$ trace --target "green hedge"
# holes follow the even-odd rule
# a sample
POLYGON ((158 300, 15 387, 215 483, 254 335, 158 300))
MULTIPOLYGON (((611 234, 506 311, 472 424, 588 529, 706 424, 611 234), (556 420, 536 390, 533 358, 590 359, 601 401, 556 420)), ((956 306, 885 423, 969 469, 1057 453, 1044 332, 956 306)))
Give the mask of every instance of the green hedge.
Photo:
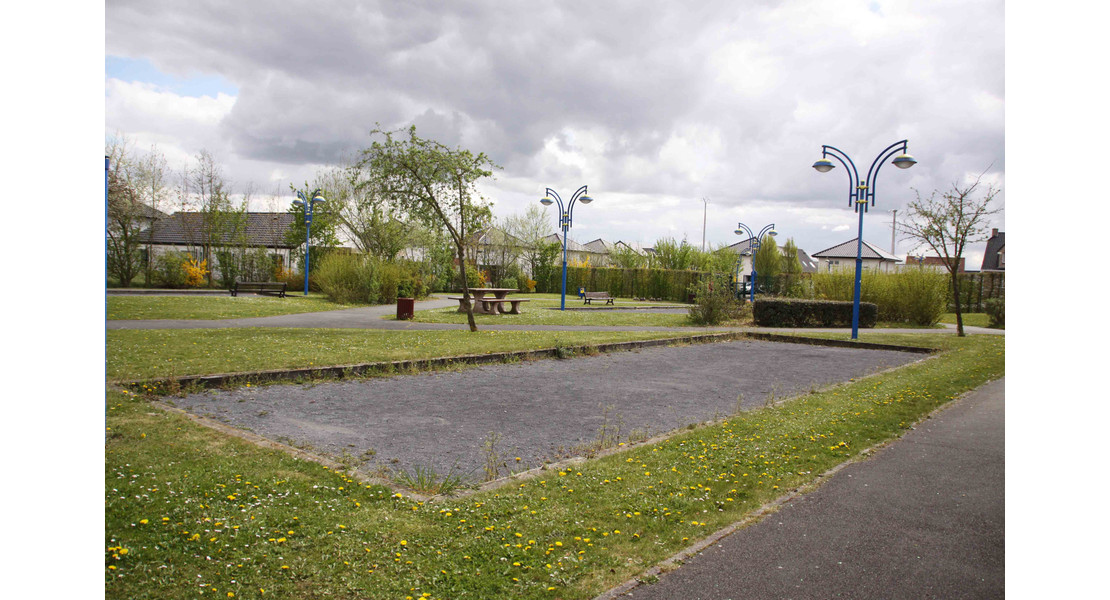
MULTIPOLYGON (((781 298, 757 298, 753 306, 753 317, 756 325, 768 327, 843 327, 852 325, 853 302, 787 299, 781 298)), ((859 324, 860 328, 872 328, 877 321, 878 306, 872 303, 860 302, 859 324)))
MULTIPOLYGON (((652 298, 680 302, 688 301, 688 288, 709 274, 702 271, 650 269, 625 269, 609 267, 567 267, 567 295, 576 295, 580 286, 591 292, 605 291, 614 297, 635 298, 652 298)), ((537 281, 536 292, 557 293, 561 292, 562 276, 562 269, 560 265, 541 275, 537 281)))

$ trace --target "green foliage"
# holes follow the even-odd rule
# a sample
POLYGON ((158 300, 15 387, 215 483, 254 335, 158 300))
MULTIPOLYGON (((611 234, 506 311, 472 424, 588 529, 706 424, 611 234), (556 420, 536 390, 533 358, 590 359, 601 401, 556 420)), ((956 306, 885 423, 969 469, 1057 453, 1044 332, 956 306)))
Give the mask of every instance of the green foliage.
POLYGON ((730 289, 728 275, 722 274, 715 274, 704 277, 689 287, 688 292, 695 295, 695 303, 689 310, 688 316, 691 321, 698 325, 717 325, 736 318, 741 308, 740 304, 730 289))
POLYGON ((757 278, 757 292, 776 293, 775 287, 778 274, 782 271, 782 255, 773 236, 763 236, 759 247, 755 252, 753 259, 753 265, 757 278))
MULTIPOLYGON (((756 325, 767 327, 845 327, 852 325, 853 302, 772 298, 757 298, 753 307, 753 318, 756 325)), ((860 302, 859 324, 860 328, 872 328, 877 321, 878 306, 872 303, 860 302)))
POLYGON ((185 268, 186 263, 192 256, 188 254, 176 251, 168 251, 158 256, 155 260, 154 277, 157 286, 173 289, 178 289, 186 287, 187 275, 185 268))
MULTIPOLYGON (((589 266, 591 267, 567 267, 567 294, 576 294, 579 287, 583 287, 588 291, 608 291, 613 297, 650 298, 680 302, 688 301, 689 287, 697 282, 705 273, 689 270, 628 269, 589 266)), ((561 266, 548 271, 543 279, 537 278, 536 292, 544 293, 557 293, 561 292, 561 266)))
MULTIPOLYGON (((906 322, 923 326, 930 326, 936 323, 944 312, 948 290, 948 279, 945 274, 929 269, 909 268, 894 272, 882 272, 864 269, 861 282, 861 301, 874 303, 879 306, 879 320, 892 322, 906 322)), ((815 298, 829 300, 852 302, 854 294, 854 271, 846 269, 825 273, 814 273, 811 278, 815 298)))
POLYGON ((1005 298, 1004 297, 990 298, 984 302, 984 307, 989 319, 989 327, 996 328, 1005 328, 1005 298))
POLYGON ((684 240, 680 243, 671 238, 663 238, 656 241, 654 248, 655 253, 651 262, 652 268, 668 270, 685 270, 693 267, 696 249, 684 240))
MULTIPOLYGON (((414 125, 408 129, 408 140, 395 140, 393 132, 377 130, 371 133, 384 136, 384 141, 376 141, 362 153, 362 157, 352 170, 356 190, 371 190, 398 210, 423 222, 430 227, 443 227, 453 242, 462 280, 466 269, 465 248, 472 234, 480 230, 482 225, 489 222, 491 215, 489 204, 477 191, 477 181, 492 175, 492 169, 499 167, 483 153, 475 154, 463 149, 451 149, 436 141, 420 138, 414 125)), ((471 312, 467 311, 471 331, 478 331, 471 312)))
POLYGON ((611 266, 624 269, 635 269, 644 267, 647 260, 645 256, 628 246, 621 244, 611 249, 609 255, 609 262, 611 266))
MULTIPOLYGON (((325 256, 313 271, 312 279, 328 297, 332 301, 344 304, 360 303, 375 304, 382 300, 380 288, 381 271, 378 261, 365 255, 359 255, 334 253, 325 256)), ((303 288, 303 279, 300 284, 303 288)))

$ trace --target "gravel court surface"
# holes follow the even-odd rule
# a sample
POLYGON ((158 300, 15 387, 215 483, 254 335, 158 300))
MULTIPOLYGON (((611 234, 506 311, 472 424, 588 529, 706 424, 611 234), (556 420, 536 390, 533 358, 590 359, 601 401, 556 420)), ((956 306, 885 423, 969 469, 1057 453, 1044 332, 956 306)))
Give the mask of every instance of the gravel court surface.
POLYGON ((431 466, 442 476, 450 471, 480 482, 486 458, 482 445, 492 431, 500 436, 495 451, 514 473, 567 456, 576 446, 596 440, 607 416, 609 427, 620 425, 623 438, 635 430, 653 435, 733 413, 741 393, 744 409, 762 406, 770 395, 784 397, 923 359, 921 354, 743 340, 656 348, 558 360, 553 359, 466 368, 456 372, 433 372, 365 380, 206 391, 173 400, 176 406, 279 441, 337 457, 370 458, 359 467, 369 473, 382 464, 395 471, 431 466))

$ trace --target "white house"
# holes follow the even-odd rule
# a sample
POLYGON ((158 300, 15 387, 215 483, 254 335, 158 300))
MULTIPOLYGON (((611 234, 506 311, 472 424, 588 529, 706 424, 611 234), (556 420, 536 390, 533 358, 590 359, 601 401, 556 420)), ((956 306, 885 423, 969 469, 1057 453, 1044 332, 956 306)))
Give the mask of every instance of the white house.
MULTIPOLYGON (((826 272, 841 269, 854 269, 857 252, 858 238, 853 239, 813 254, 812 257, 817 260, 820 270, 826 272)), ((864 240, 861 247, 862 268, 888 272, 894 270, 897 264, 903 262, 899 258, 864 240)))

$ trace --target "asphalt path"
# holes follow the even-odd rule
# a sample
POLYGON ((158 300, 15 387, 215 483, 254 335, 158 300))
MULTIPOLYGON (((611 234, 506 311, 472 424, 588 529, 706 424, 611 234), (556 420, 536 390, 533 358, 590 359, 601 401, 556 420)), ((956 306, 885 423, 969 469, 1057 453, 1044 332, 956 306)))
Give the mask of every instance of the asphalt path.
POLYGON ((1005 594, 1005 406, 1004 379, 980 387, 922 423, 869 460, 847 466, 816 491, 800 497, 755 524, 725 537, 651 584, 639 585, 620 598, 639 600, 814 599, 838 598, 869 599, 910 598, 965 599, 1003 598, 1005 594))

